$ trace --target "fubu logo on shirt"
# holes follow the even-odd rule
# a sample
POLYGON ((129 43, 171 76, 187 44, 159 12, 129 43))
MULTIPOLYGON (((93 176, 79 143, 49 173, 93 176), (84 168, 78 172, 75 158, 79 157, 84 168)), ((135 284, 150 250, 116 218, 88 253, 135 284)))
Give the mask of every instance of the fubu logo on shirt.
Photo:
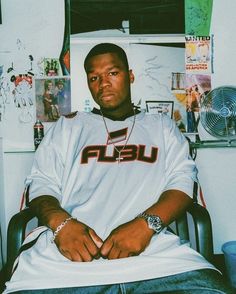
POLYGON ((119 150, 122 158, 122 162, 133 161, 137 160, 148 163, 154 163, 157 159, 158 151, 158 147, 151 147, 150 154, 146 154, 146 145, 140 145, 128 144, 118 145, 114 146, 114 144, 126 140, 127 136, 128 128, 125 128, 114 132, 110 132, 105 145, 90 145, 83 148, 81 159, 81 164, 87 164, 91 158, 96 158, 97 162, 112 163, 116 162, 119 155, 119 150), (107 149, 109 145, 113 145, 113 150, 112 155, 108 155, 107 149))

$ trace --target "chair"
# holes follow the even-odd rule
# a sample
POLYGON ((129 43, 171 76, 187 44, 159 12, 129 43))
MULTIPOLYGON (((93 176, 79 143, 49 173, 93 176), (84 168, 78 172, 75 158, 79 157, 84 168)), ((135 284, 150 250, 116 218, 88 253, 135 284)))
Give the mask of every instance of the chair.
MULTIPOLYGON (((194 203, 188 210, 188 212, 183 214, 181 217, 174 222, 174 228, 170 229, 180 236, 180 238, 183 242, 187 242, 191 240, 191 235, 195 235, 195 249, 207 259, 211 262, 213 257, 213 246, 212 229, 211 220, 208 211, 203 207, 196 203, 194 203), (191 234, 191 229, 189 224, 191 217, 195 233, 191 234)), ((35 217, 32 211, 28 208, 27 208, 14 215, 11 219, 9 223, 7 237, 7 253, 6 276, 7 280, 10 279, 12 267, 15 259, 19 253, 20 248, 24 240, 25 236, 26 227, 28 222, 35 217)))

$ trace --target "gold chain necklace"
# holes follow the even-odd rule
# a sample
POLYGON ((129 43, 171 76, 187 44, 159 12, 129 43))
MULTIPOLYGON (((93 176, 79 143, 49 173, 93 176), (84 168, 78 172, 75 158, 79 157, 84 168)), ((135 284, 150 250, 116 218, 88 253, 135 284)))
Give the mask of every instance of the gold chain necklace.
POLYGON ((116 161, 119 163, 125 158, 121 157, 121 153, 125 148, 129 140, 133 130, 135 124, 136 118, 136 114, 134 109, 133 107, 134 117, 131 129, 129 134, 127 138, 123 147, 119 150, 112 140, 110 136, 110 134, 106 123, 105 118, 102 111, 101 110, 100 108, 100 112, 102 116, 106 131, 108 135, 108 137, 110 141, 114 147, 118 154, 118 158, 117 156, 116 161))

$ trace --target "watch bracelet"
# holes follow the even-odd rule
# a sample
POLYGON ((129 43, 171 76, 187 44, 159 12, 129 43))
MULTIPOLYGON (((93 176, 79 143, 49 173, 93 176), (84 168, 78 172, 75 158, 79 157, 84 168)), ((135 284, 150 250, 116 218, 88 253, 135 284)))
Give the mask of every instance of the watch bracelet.
POLYGON ((148 214, 144 212, 140 213, 137 216, 137 218, 143 218, 145 219, 147 223, 149 228, 154 230, 158 235, 162 230, 164 228, 163 223, 161 219, 158 215, 148 214), (150 226, 149 222, 149 218, 158 218, 159 222, 157 231, 156 229, 155 229, 151 226, 150 226))

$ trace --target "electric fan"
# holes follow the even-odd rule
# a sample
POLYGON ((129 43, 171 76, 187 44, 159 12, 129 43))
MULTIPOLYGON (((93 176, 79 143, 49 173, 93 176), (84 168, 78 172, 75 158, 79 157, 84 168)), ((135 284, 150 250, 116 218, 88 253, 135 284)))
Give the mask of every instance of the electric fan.
POLYGON ((230 141, 236 139, 236 87, 230 86, 222 86, 214 89, 202 97, 200 105, 200 121, 205 130, 211 135, 219 139, 224 139, 230 141))

